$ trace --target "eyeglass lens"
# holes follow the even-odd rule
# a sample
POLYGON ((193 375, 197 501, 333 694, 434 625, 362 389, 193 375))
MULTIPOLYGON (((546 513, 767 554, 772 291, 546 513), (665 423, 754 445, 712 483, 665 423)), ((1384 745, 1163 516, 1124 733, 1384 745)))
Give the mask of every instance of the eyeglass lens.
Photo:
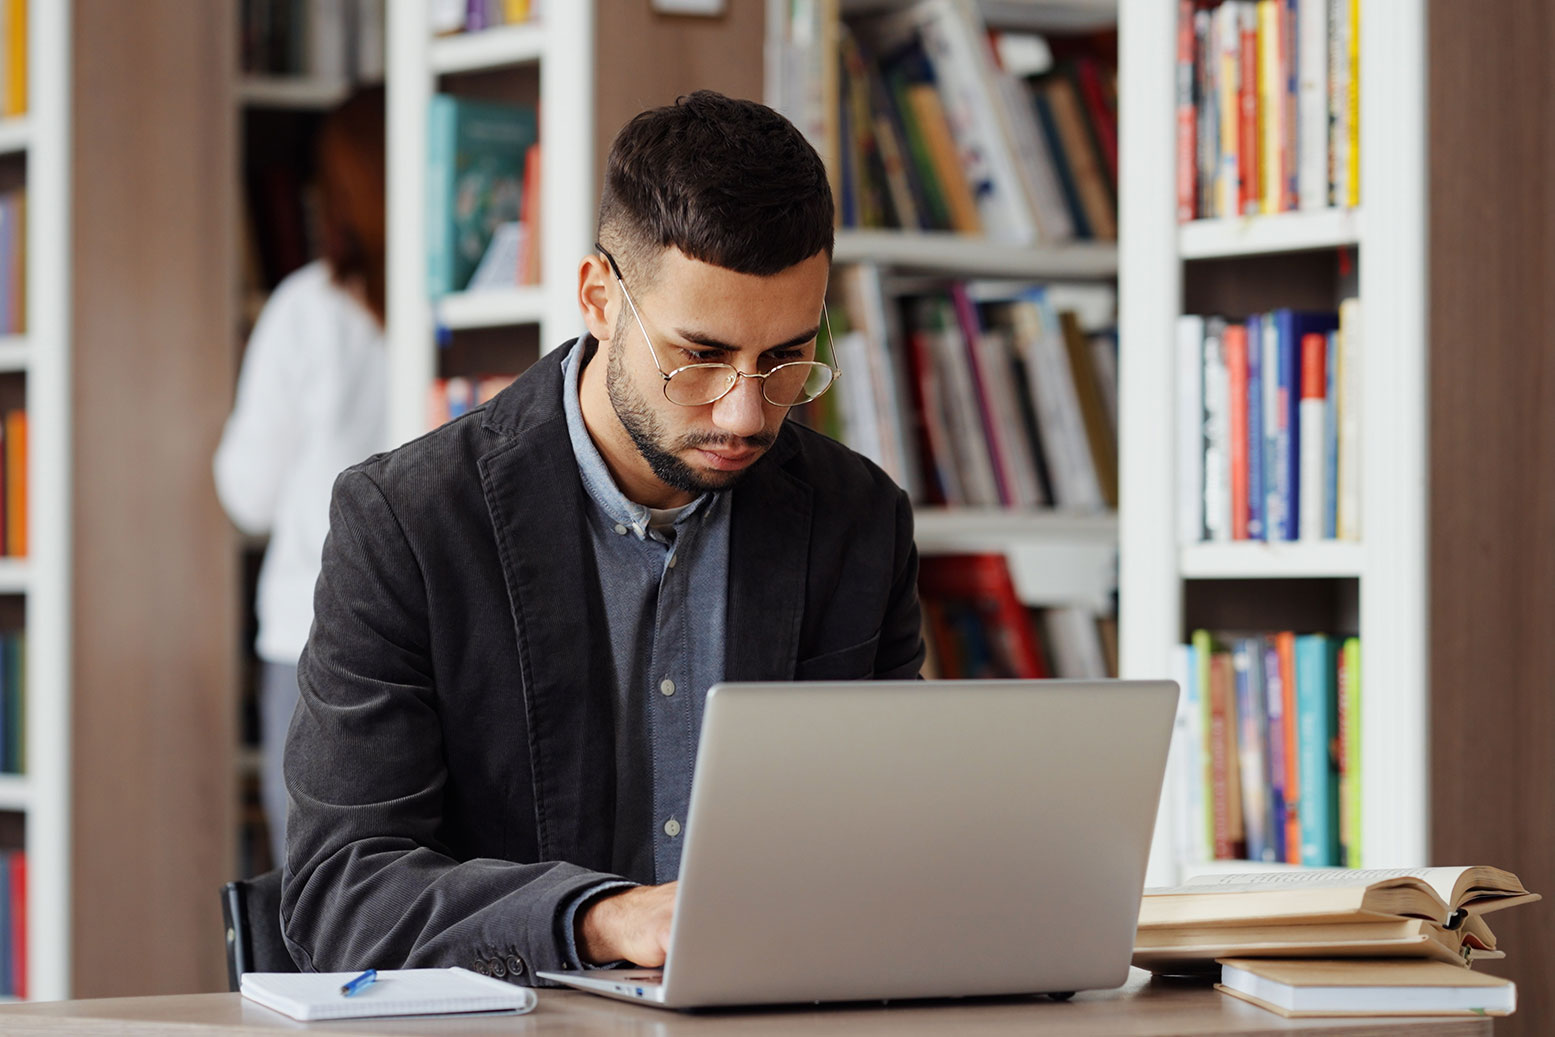
MULTIPOLYGON (((767 401, 778 406, 795 406, 809 401, 824 392, 832 380, 833 372, 827 365, 815 362, 794 362, 775 367, 761 382, 762 393, 767 401)), ((665 394, 670 401, 680 405, 695 406, 713 402, 731 390, 737 378, 736 370, 728 364, 698 364, 675 371, 665 385, 665 394)))

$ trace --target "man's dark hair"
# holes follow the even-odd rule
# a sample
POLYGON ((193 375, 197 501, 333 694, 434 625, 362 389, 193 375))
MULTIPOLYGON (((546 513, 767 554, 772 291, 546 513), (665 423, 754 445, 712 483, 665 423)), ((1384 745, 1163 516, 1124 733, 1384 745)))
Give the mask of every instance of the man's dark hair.
POLYGON ((690 258, 742 273, 768 277, 833 247, 833 201, 824 165, 813 147, 786 118, 765 105, 704 90, 682 97, 673 105, 643 111, 617 133, 607 161, 598 219, 598 238, 621 263, 629 280, 648 286, 655 277, 658 255, 671 245, 690 258))

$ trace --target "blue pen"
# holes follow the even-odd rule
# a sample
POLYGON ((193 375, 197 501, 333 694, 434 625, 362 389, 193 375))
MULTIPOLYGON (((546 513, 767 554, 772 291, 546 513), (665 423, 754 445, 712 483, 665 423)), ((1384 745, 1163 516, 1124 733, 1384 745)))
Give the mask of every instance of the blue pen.
POLYGON ((340 989, 342 996, 351 996, 371 985, 376 981, 377 974, 375 969, 369 969, 342 985, 340 989))

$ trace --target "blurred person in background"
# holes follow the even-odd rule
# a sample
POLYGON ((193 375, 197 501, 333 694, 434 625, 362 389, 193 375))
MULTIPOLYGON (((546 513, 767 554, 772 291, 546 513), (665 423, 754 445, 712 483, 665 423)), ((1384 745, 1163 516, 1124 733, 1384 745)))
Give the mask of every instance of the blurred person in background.
POLYGON ((284 858, 287 799, 282 773, 282 750, 298 695, 297 664, 312 622, 314 590, 328 526, 331 487, 337 474, 386 446, 385 247, 385 139, 383 90, 361 90, 324 118, 318 137, 317 164, 324 255, 283 279, 262 309, 245 350, 234 406, 213 461, 220 502, 233 523, 247 534, 270 536, 258 581, 256 651, 262 665, 259 696, 262 797, 275 863, 284 858))

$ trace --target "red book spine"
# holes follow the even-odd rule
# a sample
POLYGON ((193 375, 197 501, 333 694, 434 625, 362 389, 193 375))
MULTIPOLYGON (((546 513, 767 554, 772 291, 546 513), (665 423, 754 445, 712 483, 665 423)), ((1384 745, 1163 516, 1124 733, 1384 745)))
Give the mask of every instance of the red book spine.
MULTIPOLYGON (((1107 102, 1099 63, 1093 58, 1080 58, 1075 61, 1075 74, 1094 135, 1107 166, 1109 182, 1115 194, 1118 186, 1118 146, 1115 116, 1107 102)), ((1192 50, 1192 36, 1190 23, 1190 57, 1192 50)), ((1179 37, 1179 56, 1182 41, 1179 37)), ((1191 109, 1191 83, 1189 99, 1191 109)))
POLYGON ((1230 682, 1223 662, 1229 663, 1229 657, 1216 652, 1212 657, 1209 668, 1210 726, 1208 733, 1211 781, 1211 799, 1214 857, 1219 860, 1234 859, 1232 835, 1230 780, 1229 768, 1235 765, 1227 751, 1227 730, 1232 721, 1230 713, 1230 682))
POLYGON ((1196 174, 1197 116, 1194 95, 1194 64, 1195 36, 1193 24, 1194 0, 1179 0, 1178 13, 1176 101, 1177 107, 1177 214, 1179 222, 1189 222, 1196 216, 1196 174))
POLYGON ((1286 810, 1285 827, 1286 863, 1301 865, 1301 831, 1299 815, 1300 784, 1299 777, 1298 729, 1295 681, 1294 648, 1294 632, 1281 632, 1275 638, 1279 662, 1284 714, 1288 719, 1285 729, 1285 766, 1286 810))
POLYGON ((989 632, 1008 654, 1015 676, 1025 679, 1041 679, 1049 675, 1024 603, 1019 599, 1003 554, 945 555, 924 559, 920 567, 919 588, 924 598, 955 599, 975 603, 989 626, 989 632))
POLYGON ((10 881, 12 928, 12 989, 16 997, 24 1000, 27 996, 27 948, 28 944, 26 858, 23 852, 18 851, 11 854, 9 864, 11 870, 10 881))
POLYGON ((1239 83, 1238 88, 1239 114, 1238 155, 1241 210, 1244 215, 1256 214, 1261 210, 1260 141, 1258 122, 1258 44, 1255 17, 1244 17, 1241 24, 1239 55, 1239 83))
POLYGON ((1232 516, 1232 539, 1237 540, 1249 539, 1248 371, 1248 337, 1245 325, 1231 325, 1226 328, 1223 343, 1228 373, 1229 395, 1230 481, 1232 516))

